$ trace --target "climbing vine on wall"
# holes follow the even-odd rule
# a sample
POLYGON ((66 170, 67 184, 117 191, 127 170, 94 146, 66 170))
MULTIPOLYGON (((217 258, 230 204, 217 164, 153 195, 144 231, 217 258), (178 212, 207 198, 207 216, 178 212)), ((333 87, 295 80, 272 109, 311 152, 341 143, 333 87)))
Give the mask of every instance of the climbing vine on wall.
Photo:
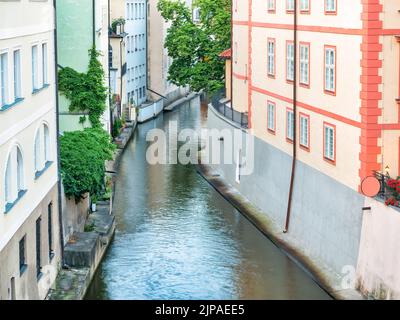
MULTIPOLYGON (((88 114, 89 121, 93 127, 100 127, 101 125, 100 117, 104 112, 106 108, 107 89, 104 84, 104 71, 98 58, 100 54, 94 47, 89 52, 89 65, 87 73, 80 73, 69 67, 62 68, 59 72, 59 91, 70 101, 69 112, 84 112, 88 114)), ((80 122, 83 123, 87 120, 86 117, 82 117, 80 122)))

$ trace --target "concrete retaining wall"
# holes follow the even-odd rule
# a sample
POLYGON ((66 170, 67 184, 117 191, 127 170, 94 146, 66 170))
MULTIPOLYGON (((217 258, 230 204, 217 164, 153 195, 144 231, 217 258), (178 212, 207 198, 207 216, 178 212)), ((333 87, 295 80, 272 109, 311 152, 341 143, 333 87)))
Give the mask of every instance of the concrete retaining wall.
MULTIPOLYGON (((327 270, 335 280, 334 287, 338 290, 342 290, 341 284, 343 275, 342 271, 345 266, 356 268, 359 248, 362 220, 362 208, 364 204, 364 197, 353 190, 307 165, 298 161, 293 198, 293 207, 289 232, 286 236, 294 248, 327 270)), ((213 169, 219 171, 224 179, 261 210, 281 228, 284 229, 287 207, 291 168, 291 156, 281 151, 259 139, 255 138, 254 144, 255 156, 254 170, 253 174, 241 177, 240 185, 236 181, 236 165, 213 165, 213 169)), ((210 106, 208 114, 208 128, 233 130, 234 126, 228 122, 210 106)), ((242 136, 246 137, 247 133, 243 131, 242 136)))
POLYGON ((366 211, 364 217, 362 229, 359 259, 357 271, 357 283, 359 288, 365 295, 375 299, 400 299, 400 275, 399 271, 400 263, 400 232, 400 211, 391 207, 387 207, 381 202, 374 199, 366 198, 365 207, 371 207, 371 211, 366 211))

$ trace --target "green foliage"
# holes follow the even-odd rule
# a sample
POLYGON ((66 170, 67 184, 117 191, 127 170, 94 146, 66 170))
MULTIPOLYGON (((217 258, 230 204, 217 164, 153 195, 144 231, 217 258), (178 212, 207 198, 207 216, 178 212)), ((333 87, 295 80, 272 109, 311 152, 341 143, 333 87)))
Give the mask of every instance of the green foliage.
POLYGON ((88 192, 93 195, 99 195, 104 184, 105 168, 105 160, 111 160, 115 147, 111 142, 111 138, 107 132, 100 128, 88 128, 82 131, 67 132, 60 137, 61 167, 61 174, 65 192, 68 197, 75 197, 76 201, 80 200, 84 194, 88 192))
POLYGON ((112 31, 113 31, 115 34, 117 30, 117 26, 120 25, 125 25, 126 21, 124 18, 120 17, 121 18, 115 19, 113 20, 111 26, 112 31))
MULTIPOLYGON (((90 61, 89 62, 88 73, 80 73, 69 67, 63 68, 59 71, 59 91, 70 101, 69 112, 87 112, 89 117, 90 122, 93 127, 100 127, 101 125, 100 118, 106 108, 107 89, 104 85, 104 71, 100 62, 98 59, 99 54, 94 47, 89 52, 90 61)), ((79 122, 83 124, 86 120, 86 117, 81 117, 79 122)))
POLYGON ((168 80, 179 86, 189 85, 193 90, 198 91, 203 89, 209 92, 214 92, 224 86, 224 61, 219 58, 219 54, 231 46, 231 0, 195 0, 192 6, 200 9, 200 23, 197 24, 192 21, 192 13, 191 8, 188 8, 183 1, 177 0, 159 0, 158 5, 158 9, 165 20, 172 23, 167 33, 165 45, 169 55, 173 60, 172 64, 169 70, 169 75, 168 80))
POLYGON ((114 122, 112 134, 113 137, 115 138, 119 136, 121 129, 123 126, 122 120, 118 118, 116 118, 114 122))

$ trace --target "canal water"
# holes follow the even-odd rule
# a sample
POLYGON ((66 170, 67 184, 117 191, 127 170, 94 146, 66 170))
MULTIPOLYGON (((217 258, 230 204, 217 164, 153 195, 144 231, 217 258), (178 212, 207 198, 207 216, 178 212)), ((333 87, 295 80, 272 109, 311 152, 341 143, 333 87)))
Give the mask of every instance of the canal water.
POLYGON ((146 141, 146 134, 150 129, 159 128, 168 131, 170 121, 177 121, 179 129, 192 128, 199 130, 206 125, 207 106, 200 106, 199 99, 194 99, 173 112, 162 115, 157 119, 139 126, 133 139, 123 155, 117 181, 114 207, 117 225, 115 237, 88 291, 86 299, 138 299, 142 300, 197 299, 201 300, 222 299, 329 299, 328 295, 301 269, 285 255, 224 199, 198 174, 194 166, 172 165, 149 165, 146 160, 146 151, 149 145, 146 141))

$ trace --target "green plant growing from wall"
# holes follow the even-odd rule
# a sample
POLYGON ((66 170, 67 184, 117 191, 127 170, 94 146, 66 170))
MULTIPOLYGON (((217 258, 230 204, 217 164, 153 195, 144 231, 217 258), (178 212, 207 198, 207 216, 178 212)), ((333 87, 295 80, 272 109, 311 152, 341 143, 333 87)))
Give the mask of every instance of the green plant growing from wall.
POLYGON ((104 185, 105 171, 105 161, 111 159, 116 146, 111 142, 111 138, 109 134, 101 128, 87 128, 82 131, 66 132, 60 139, 60 150, 61 172, 62 179, 66 196, 70 198, 74 196, 77 203, 81 200, 84 194, 89 193, 93 195, 97 195, 101 194, 104 185))
POLYGON ((183 1, 175 0, 159 0, 157 7, 163 18, 171 24, 167 32, 165 44, 169 55, 173 60, 172 64, 169 69, 169 73, 168 80, 179 86, 184 86, 188 85, 195 91, 205 90, 211 93, 219 89, 224 87, 224 61, 220 59, 219 54, 231 46, 231 0, 195 0, 192 7, 200 9, 200 19, 199 23, 193 22, 192 11, 183 1))
MULTIPOLYGON (((62 68, 59 72, 58 77, 58 83, 60 92, 70 101, 69 110, 71 112, 80 112, 87 113, 90 122, 93 127, 100 127, 101 123, 100 119, 106 108, 107 90, 104 84, 104 71, 98 58, 100 54, 94 47, 89 52, 90 59, 87 73, 80 73, 69 67, 62 68)), ((86 122, 86 116, 80 117, 80 124, 86 122)))
POLYGON ((123 25, 121 26, 125 25, 126 21, 124 18, 120 17, 121 18, 115 19, 113 20, 111 26, 112 31, 115 33, 117 32, 117 26, 119 25, 123 25))

